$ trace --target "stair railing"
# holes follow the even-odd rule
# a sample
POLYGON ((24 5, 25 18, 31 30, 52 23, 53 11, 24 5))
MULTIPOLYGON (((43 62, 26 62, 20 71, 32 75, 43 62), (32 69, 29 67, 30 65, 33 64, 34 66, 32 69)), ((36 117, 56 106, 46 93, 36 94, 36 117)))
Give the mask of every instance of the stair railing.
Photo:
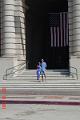
POLYGON ((76 75, 76 79, 78 80, 78 72, 77 68, 70 66, 70 75, 72 75, 72 76, 76 75))
POLYGON ((12 76, 19 71, 24 69, 25 67, 26 62, 24 62, 22 63, 17 65, 7 69, 6 70, 5 74, 3 76, 3 80, 7 80, 8 78, 8 76, 12 76))

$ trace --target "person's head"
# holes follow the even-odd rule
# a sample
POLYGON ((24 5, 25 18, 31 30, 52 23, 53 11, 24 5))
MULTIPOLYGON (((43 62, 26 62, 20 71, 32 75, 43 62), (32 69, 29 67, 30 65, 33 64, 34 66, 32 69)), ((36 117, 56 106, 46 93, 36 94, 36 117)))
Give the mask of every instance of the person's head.
POLYGON ((44 62, 44 59, 41 59, 41 62, 44 62))
POLYGON ((40 65, 40 62, 38 62, 38 65, 40 65))

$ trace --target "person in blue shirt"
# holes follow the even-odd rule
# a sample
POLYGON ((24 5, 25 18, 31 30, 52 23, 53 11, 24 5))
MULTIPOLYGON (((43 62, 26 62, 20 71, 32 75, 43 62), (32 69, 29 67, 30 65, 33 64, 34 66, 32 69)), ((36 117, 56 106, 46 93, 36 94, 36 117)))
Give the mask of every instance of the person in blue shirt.
POLYGON ((36 72, 37 76, 37 80, 41 79, 40 78, 41 69, 41 65, 40 62, 38 62, 37 67, 37 71, 36 72))
POLYGON ((42 82, 43 80, 43 75, 45 78, 46 81, 46 72, 47 64, 46 63, 42 58, 41 63, 41 70, 42 82))

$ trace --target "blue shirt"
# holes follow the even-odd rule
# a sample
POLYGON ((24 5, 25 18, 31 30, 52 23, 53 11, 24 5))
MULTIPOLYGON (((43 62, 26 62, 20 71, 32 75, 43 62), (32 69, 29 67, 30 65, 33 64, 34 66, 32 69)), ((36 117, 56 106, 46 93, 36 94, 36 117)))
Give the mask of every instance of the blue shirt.
POLYGON ((41 63, 42 71, 45 71, 47 66, 46 62, 43 62, 41 63))

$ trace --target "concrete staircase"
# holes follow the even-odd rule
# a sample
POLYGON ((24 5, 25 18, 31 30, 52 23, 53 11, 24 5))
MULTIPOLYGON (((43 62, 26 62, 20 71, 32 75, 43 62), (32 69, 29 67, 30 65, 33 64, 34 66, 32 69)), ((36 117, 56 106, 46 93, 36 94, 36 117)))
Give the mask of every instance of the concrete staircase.
MULTIPOLYGON (((69 71, 67 70, 47 70, 46 73, 46 77, 47 75, 46 81, 51 81, 49 82, 53 81, 52 82, 55 80, 76 80, 76 75, 74 74, 69 75, 69 71)), ((35 80, 37 79, 36 76, 36 70, 28 70, 24 69, 26 70, 21 71, 18 73, 12 76, 7 76, 7 80, 9 81, 13 81, 17 80, 15 81, 20 80, 18 81, 23 82, 25 80, 27 82, 35 82, 33 81, 37 82, 39 80, 35 80)), ((43 81, 41 79, 40 77, 40 81, 43 81)))
POLYGON ((20 71, 20 72, 13 76, 7 76, 7 81, 6 79, 4 83, 4 79, 0 85, 0 88, 4 87, 5 85, 7 93, 12 95, 13 94, 21 94, 19 95, 24 94, 29 95, 31 94, 32 95, 36 94, 40 95, 47 94, 45 95, 52 94, 50 95, 56 94, 61 95, 59 94, 64 95, 80 95, 80 81, 76 79, 75 73, 74 75, 69 75, 69 71, 67 70, 47 70, 46 73, 47 77, 46 80, 42 81, 41 77, 39 82, 36 78, 36 70, 26 70, 27 69, 20 71))
POLYGON ((80 88, 80 84, 79 80, 76 80, 76 76, 74 75, 69 75, 69 71, 67 70, 59 70, 61 71, 57 70, 47 70, 46 73, 47 77, 45 81, 45 78, 43 82, 41 78, 39 79, 41 80, 37 80, 36 77, 36 70, 25 70, 21 71, 20 73, 18 73, 14 76, 8 76, 7 78, 6 85, 7 85, 6 87, 10 88, 14 87, 15 88, 23 88, 28 89, 26 88, 30 89, 34 88, 35 89, 39 89, 37 88, 42 89, 71 89, 73 88, 76 89, 74 88, 78 89, 80 88))

